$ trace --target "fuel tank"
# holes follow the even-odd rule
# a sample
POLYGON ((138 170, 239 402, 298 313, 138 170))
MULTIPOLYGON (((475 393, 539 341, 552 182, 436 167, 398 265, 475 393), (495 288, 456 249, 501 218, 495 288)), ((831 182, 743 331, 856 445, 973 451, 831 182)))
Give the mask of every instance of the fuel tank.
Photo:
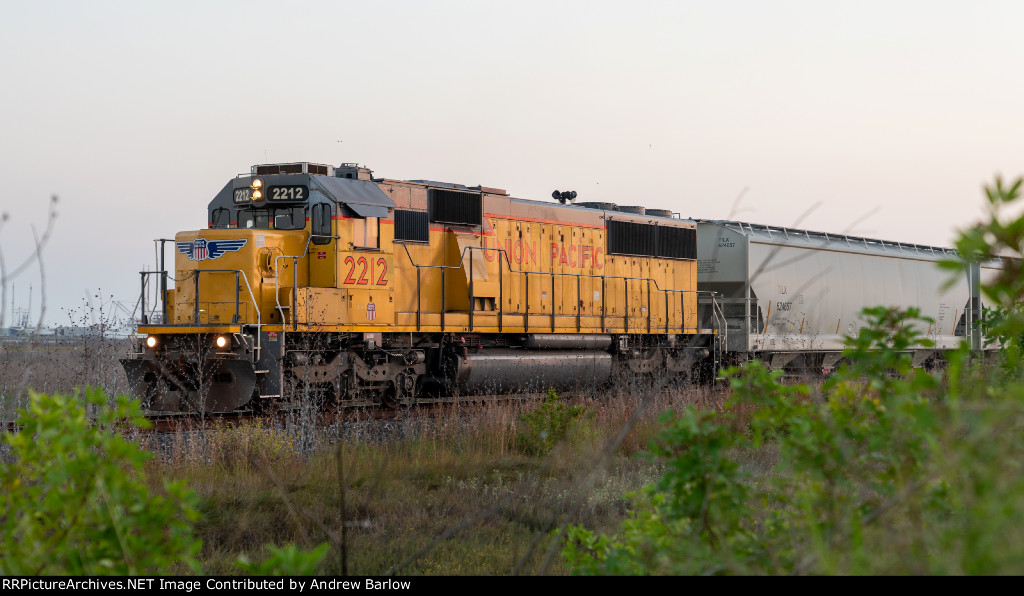
POLYGON ((612 370, 612 356, 606 352, 598 351, 490 349, 476 353, 468 353, 457 357, 455 381, 460 391, 466 393, 485 393, 545 390, 549 388, 562 389, 602 384, 608 381, 612 370))

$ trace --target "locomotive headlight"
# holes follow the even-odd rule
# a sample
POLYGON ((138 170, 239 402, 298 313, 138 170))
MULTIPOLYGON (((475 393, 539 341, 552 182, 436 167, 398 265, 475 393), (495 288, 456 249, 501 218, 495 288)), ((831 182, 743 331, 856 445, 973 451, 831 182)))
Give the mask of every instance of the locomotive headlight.
POLYGON ((221 335, 216 338, 215 343, 218 348, 225 348, 228 344, 228 337, 221 335))
POLYGON ((257 190, 253 190, 252 195, 252 200, 259 200, 263 197, 261 191, 257 190))
POLYGON ((257 190, 261 188, 263 184, 262 180, 258 178, 256 178, 251 182, 251 187, 253 190, 257 190))
POLYGON ((145 342, 147 347, 152 349, 153 348, 158 344, 156 336, 151 335, 146 338, 145 342))

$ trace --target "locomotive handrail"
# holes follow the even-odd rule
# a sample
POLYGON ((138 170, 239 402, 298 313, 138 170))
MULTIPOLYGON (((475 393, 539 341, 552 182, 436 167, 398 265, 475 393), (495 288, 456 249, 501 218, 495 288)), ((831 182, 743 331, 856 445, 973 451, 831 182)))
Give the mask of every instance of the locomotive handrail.
POLYGON ((278 264, 279 259, 284 258, 291 258, 293 261, 293 269, 292 300, 291 315, 293 330, 297 329, 297 322, 296 313, 298 268, 297 265, 298 260, 307 257, 309 245, 314 238, 319 238, 340 239, 340 236, 334 236, 310 234, 306 241, 302 255, 277 255, 274 260, 274 286, 275 308, 279 313, 281 317, 282 329, 284 329, 286 324, 284 311, 280 301, 279 269, 278 264))
MULTIPOLYGON (((159 243, 159 255, 158 270, 162 275, 160 287, 160 298, 162 319, 165 323, 168 316, 166 299, 167 289, 168 274, 165 267, 165 246, 167 242, 174 242, 174 239, 169 239, 159 238, 154 240, 154 244, 159 243)), ((145 310, 145 304, 143 301, 142 312, 142 316, 144 324, 146 319, 145 310)), ((145 290, 143 287, 143 297, 145 294, 145 290)))
MULTIPOLYGON (((232 272, 239 273, 245 278, 244 270, 236 269, 197 269, 180 279, 170 275, 165 271, 143 271, 139 272, 142 277, 142 293, 145 294, 146 282, 147 276, 158 275, 162 275, 162 282, 169 280, 177 284, 193 278, 199 278, 195 273, 214 272, 232 272)), ((246 286, 255 307, 256 305, 254 295, 246 277, 246 286)), ((173 325, 167 322, 166 309, 166 304, 164 307, 164 314, 161 325, 173 325)), ((150 324, 144 310, 142 316, 142 324, 146 326, 150 324)), ((237 305, 237 288, 236 286, 236 307, 237 305)), ((198 319, 194 322, 198 325, 198 319)), ((236 311, 236 318, 238 314, 236 311)))
MULTIPOLYGON (((686 332, 684 299, 686 294, 692 293, 698 295, 700 291, 692 290, 661 289, 656 279, 644 277, 600 275, 546 271, 513 270, 506 250, 499 247, 487 247, 467 246, 461 251, 459 264, 453 265, 436 265, 415 263, 406 243, 402 243, 410 263, 417 269, 417 330, 421 330, 422 294, 421 268, 440 269, 442 273, 441 288, 442 299, 441 318, 441 330, 445 330, 446 294, 446 270, 451 269, 463 269, 467 251, 494 251, 499 253, 499 287, 498 332, 502 329, 504 312, 503 305, 502 261, 512 274, 524 274, 526 282, 526 311, 524 315, 524 328, 529 330, 529 275, 534 274, 552 276, 552 330, 554 330, 556 314, 554 308, 554 276, 573 277, 577 278, 577 305, 576 309, 577 331, 581 330, 581 320, 582 314, 579 304, 581 297, 580 279, 585 278, 602 280, 602 304, 601 308, 602 330, 606 329, 605 320, 606 314, 604 286, 606 280, 623 280, 628 304, 629 281, 647 282, 648 297, 647 304, 647 326, 650 333, 652 312, 650 298, 651 282, 656 290, 663 293, 667 302, 669 293, 680 293, 681 315, 684 321, 678 329, 682 332, 686 332)), ((469 316, 469 324, 472 329, 474 306, 472 263, 471 258, 469 276, 469 297, 470 301, 469 316)), ((625 332, 629 327, 628 311, 622 315, 625 332)), ((666 333, 670 331, 666 307, 666 333)))
MULTIPOLYGON (((194 304, 194 313, 193 324, 198 327, 202 325, 199 315, 199 293, 198 289, 200 273, 235 273, 236 280, 235 289, 235 312, 233 317, 232 324, 239 324, 239 275, 244 282, 255 310, 257 319, 257 325, 256 343, 254 347, 256 360, 259 360, 261 345, 260 337, 261 323, 261 314, 250 284, 244 271, 240 269, 195 269, 186 277, 180 280, 168 275, 166 271, 141 271, 142 281, 142 292, 145 296, 146 279, 148 275, 162 274, 164 282, 169 278, 177 284, 189 278, 194 278, 195 284, 193 300, 194 304)), ((166 314, 162 324, 168 325, 166 314)), ((145 317, 143 312, 143 324, 148 324, 145 317)), ((166 313, 166 304, 163 311, 166 313)))
POLYGON ((200 324, 198 312, 199 296, 198 288, 199 280, 199 273, 218 272, 234 272, 236 276, 235 295, 236 311, 234 317, 233 323, 238 323, 239 300, 238 299, 238 284, 239 274, 245 282, 245 285, 253 304, 257 319, 256 328, 257 326, 256 341, 254 348, 254 362, 259 362, 261 355, 261 314, 245 272, 239 269, 197 269, 193 272, 195 275, 195 289, 194 300, 196 312, 194 321, 197 326, 200 324))
MULTIPOLYGON (((704 295, 708 296, 710 299, 711 312, 713 320, 713 329, 717 331, 713 346, 713 357, 715 371, 720 368, 724 352, 727 351, 728 343, 728 324, 722 308, 716 297, 719 293, 712 291, 708 291, 698 291, 698 296, 704 295)), ((701 299, 698 297, 698 305, 701 299)))

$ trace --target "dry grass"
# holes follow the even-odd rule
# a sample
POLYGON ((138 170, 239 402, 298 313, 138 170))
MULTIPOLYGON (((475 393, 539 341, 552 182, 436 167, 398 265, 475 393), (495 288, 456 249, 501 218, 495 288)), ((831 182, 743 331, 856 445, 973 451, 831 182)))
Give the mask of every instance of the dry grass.
POLYGON ((14 420, 16 409, 24 406, 27 401, 27 393, 30 388, 43 393, 73 393, 76 387, 93 386, 103 388, 110 396, 127 392, 127 379, 118 359, 125 356, 129 347, 127 339, 85 335, 78 337, 63 339, 36 339, 0 342, 0 421, 5 422, 14 420))
POLYGON ((643 393, 635 389, 609 394, 590 394, 567 397, 568 402, 586 405, 594 414, 549 456, 537 458, 516 451, 515 435, 521 428, 518 416, 535 405, 531 402, 491 403, 479 408, 447 406, 427 417, 401 417, 395 420, 353 423, 316 430, 312 450, 299 448, 302 429, 292 424, 274 428, 259 423, 238 428, 210 427, 161 439, 160 456, 151 463, 151 478, 182 478, 201 495, 203 518, 197 528, 205 543, 202 555, 208 573, 234 573, 233 560, 241 554, 257 559, 265 555, 262 545, 296 543, 309 548, 321 542, 333 543, 322 573, 436 575, 565 574, 554 533, 567 524, 578 523, 600 530, 613 530, 625 517, 629 508, 628 494, 660 476, 659 466, 635 456, 658 429, 657 414, 689 404, 720 408, 725 395, 702 387, 643 393), (345 564, 342 568, 341 522, 345 521, 345 564), (338 454, 344 463, 339 481, 338 454))
MULTIPOLYGON (((537 401, 488 402, 483 407, 445 406, 426 416, 401 416, 394 420, 356 422, 317 428, 301 418, 282 424, 259 422, 229 428, 211 418, 191 431, 159 436, 145 435, 139 440, 158 455, 146 467, 154 488, 171 479, 182 479, 200 495, 202 518, 196 528, 204 544, 201 556, 206 574, 237 574, 234 560, 244 554, 257 561, 266 555, 265 545, 295 543, 309 548, 324 541, 333 544, 320 572, 327 574, 490 575, 567 573, 558 555, 557 531, 576 522, 600 531, 616 529, 629 512, 628 494, 660 477, 659 465, 636 456, 659 429, 658 414, 690 405, 721 410, 726 392, 700 387, 665 389, 629 382, 615 391, 589 391, 562 395, 570 405, 585 405, 592 414, 552 453, 544 457, 527 456, 516 449, 516 434, 524 429, 519 416, 536 407, 537 401)), ((70 392, 85 383, 101 387, 114 394, 125 391, 125 377, 117 360, 128 349, 122 341, 78 337, 68 343, 0 344, 0 388, 5 394, 3 415, 13 418, 13 408, 30 387, 43 392, 70 392)))

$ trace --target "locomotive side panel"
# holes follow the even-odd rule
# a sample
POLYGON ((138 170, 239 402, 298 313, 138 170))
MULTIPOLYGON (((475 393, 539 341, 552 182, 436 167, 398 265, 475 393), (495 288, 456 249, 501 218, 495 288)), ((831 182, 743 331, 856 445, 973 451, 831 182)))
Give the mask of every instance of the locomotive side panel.
MULTIPOLYGON (((337 269, 336 276, 338 289, 342 291, 339 297, 347 300, 347 315, 345 324, 360 327, 394 326, 394 256, 391 249, 393 245, 393 221, 387 216, 350 217, 342 215, 337 222, 338 240, 337 269)), ((314 312, 308 323, 315 324, 325 322, 314 312)), ((310 259, 317 258, 310 254, 310 259)))

